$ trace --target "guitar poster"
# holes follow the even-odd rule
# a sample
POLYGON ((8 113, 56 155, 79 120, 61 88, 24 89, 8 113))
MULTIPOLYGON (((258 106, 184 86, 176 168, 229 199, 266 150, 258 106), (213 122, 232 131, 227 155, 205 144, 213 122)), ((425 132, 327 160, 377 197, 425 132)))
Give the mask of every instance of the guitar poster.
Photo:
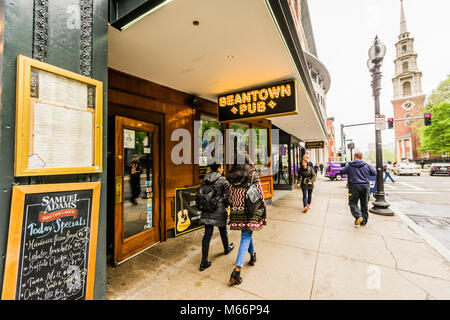
POLYGON ((203 227, 200 223, 201 212, 196 206, 196 201, 195 197, 197 190, 199 186, 193 186, 186 188, 176 188, 175 191, 175 236, 185 234, 203 227))

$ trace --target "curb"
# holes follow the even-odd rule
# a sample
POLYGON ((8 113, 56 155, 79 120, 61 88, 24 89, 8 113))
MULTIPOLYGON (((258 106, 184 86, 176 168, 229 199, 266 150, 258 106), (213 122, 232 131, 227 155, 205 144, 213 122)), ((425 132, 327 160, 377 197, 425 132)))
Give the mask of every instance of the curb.
POLYGON ((442 244, 427 232, 421 227, 418 225, 405 214, 400 211, 396 209, 394 210, 396 214, 396 215, 400 217, 407 225, 423 239, 436 251, 444 258, 449 262, 450 262, 450 250, 449 250, 442 244))

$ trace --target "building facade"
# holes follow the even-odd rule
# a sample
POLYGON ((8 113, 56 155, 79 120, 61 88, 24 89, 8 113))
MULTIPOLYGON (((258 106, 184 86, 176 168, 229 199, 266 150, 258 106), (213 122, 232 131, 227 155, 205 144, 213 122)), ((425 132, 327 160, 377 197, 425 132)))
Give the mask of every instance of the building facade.
MULTIPOLYGON (((403 1, 401 1, 400 33, 396 45, 396 59, 394 60, 395 68, 395 74, 393 78, 394 96, 392 102, 394 110, 394 119, 399 119, 411 117, 420 116, 425 102, 425 95, 422 91, 422 86, 421 82, 422 74, 418 67, 417 61, 418 55, 414 49, 414 40, 407 28, 406 18, 403 1)), ((417 160, 424 157, 418 149, 420 145, 420 141, 418 129, 424 121, 418 120, 395 121, 395 144, 396 160, 400 162, 404 160, 417 160)))
MULTIPOLYGON (((318 117, 323 123, 324 127, 327 127, 326 96, 330 88, 331 82, 331 77, 326 67, 318 58, 316 46, 308 4, 308 0, 289 0, 290 5, 298 36, 301 41, 310 76, 312 80, 316 98, 319 105, 319 112, 318 117)), ((328 161, 330 148, 328 140, 324 140, 324 149, 315 149, 305 150, 310 159, 315 164, 323 164, 328 161)), ((301 141, 312 141, 310 139, 301 141)))
POLYGON ((331 117, 327 118, 328 141, 328 161, 330 162, 335 161, 336 155, 335 137, 334 118, 335 117, 331 117))
MULTIPOLYGON (((184 210, 177 211, 177 189, 198 186, 208 168, 201 159, 205 150, 199 139, 209 129, 216 129, 226 135, 227 130, 242 130, 246 152, 253 153, 259 145, 270 160, 273 155, 272 124, 297 139, 288 139, 293 146, 291 160, 301 156, 300 141, 327 141, 326 114, 316 92, 318 83, 312 80, 304 48, 308 45, 307 34, 299 35, 295 26, 307 10, 303 7, 301 16, 292 16, 292 3, 270 0, 217 0, 159 1, 165 5, 154 7, 154 1, 130 0, 69 0, 53 1, 43 0, 15 2, 0 0, 1 23, 4 42, 1 59, 2 69, 0 156, 2 164, 0 206, 0 290, 2 286, 9 258, 7 250, 11 214, 13 186, 43 185, 89 182, 99 182, 101 186, 99 201, 93 294, 93 299, 106 299, 108 265, 125 268, 123 262, 132 259, 150 247, 173 237, 184 210), (15 161, 16 94, 23 91, 23 84, 16 81, 19 54, 98 81, 103 83, 101 140, 102 170, 98 173, 67 172, 61 175, 14 176, 15 161), (224 122, 218 122, 218 96, 281 82, 285 80, 295 80, 295 100, 298 113, 224 122), (177 147, 183 142, 190 146, 180 151, 177 147)), ((273 193, 273 176, 277 170, 275 161, 255 164, 260 174, 265 196, 269 203, 273 193)), ((231 149, 224 143, 222 160, 231 149)), ((290 162, 298 167, 298 160, 290 162)))

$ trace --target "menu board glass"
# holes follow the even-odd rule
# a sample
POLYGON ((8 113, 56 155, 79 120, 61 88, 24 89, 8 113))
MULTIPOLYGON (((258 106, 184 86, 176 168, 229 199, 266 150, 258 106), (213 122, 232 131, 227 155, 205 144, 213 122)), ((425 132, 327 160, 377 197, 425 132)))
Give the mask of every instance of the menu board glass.
POLYGON ((102 124, 102 83, 98 81, 22 56, 18 56, 18 82, 16 123, 24 123, 16 128, 16 143, 15 176, 86 173, 101 172, 102 124))
POLYGON ((80 183, 63 185, 38 185, 14 187, 13 198, 17 201, 13 203, 9 234, 3 295, 3 299, 30 300, 73 300, 88 299, 92 297, 93 277, 95 266, 95 258, 98 218, 98 203, 100 183, 80 183))

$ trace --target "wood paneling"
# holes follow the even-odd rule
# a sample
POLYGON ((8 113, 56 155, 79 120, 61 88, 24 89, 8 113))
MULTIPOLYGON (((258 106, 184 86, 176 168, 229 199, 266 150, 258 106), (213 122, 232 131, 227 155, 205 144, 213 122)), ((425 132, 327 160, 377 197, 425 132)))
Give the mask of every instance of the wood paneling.
MULTIPOLYGON (((198 184, 198 166, 190 164, 175 164, 172 160, 171 154, 172 150, 180 141, 171 141, 172 132, 177 129, 186 129, 193 138, 194 121, 199 119, 199 114, 203 112, 215 115, 217 106, 215 102, 199 98, 196 106, 191 105, 193 96, 188 94, 141 79, 109 68, 108 88, 109 116, 119 115, 144 121, 158 123, 162 122, 161 129, 161 158, 162 170, 161 220, 164 225, 161 230, 174 228, 175 194, 175 188, 190 186, 198 184)), ((193 142, 191 138, 191 162, 193 164, 193 142)), ((162 234, 163 241, 166 235, 162 234)))
MULTIPOLYGON (((204 113, 213 116, 217 115, 217 102, 198 98, 195 107, 192 103, 193 96, 146 80, 131 76, 116 70, 109 69, 108 88, 109 116, 116 115, 114 114, 149 122, 160 123, 161 131, 161 174, 162 178, 161 193, 161 214, 162 230, 174 228, 175 194, 175 188, 198 185, 198 165, 192 164, 174 164, 171 155, 173 147, 177 145, 180 141, 171 141, 172 132, 178 128, 186 129, 194 138, 194 121, 200 119, 200 114, 204 113)), ((261 181, 266 199, 273 196, 273 181, 271 176, 261 177, 261 181)), ((253 127, 271 128, 271 121, 264 119, 245 122, 253 127)), ((191 163, 193 163, 193 142, 191 138, 191 163)), ((164 241, 166 235, 161 235, 164 241)), ((113 134, 108 134, 112 138, 113 134)))

